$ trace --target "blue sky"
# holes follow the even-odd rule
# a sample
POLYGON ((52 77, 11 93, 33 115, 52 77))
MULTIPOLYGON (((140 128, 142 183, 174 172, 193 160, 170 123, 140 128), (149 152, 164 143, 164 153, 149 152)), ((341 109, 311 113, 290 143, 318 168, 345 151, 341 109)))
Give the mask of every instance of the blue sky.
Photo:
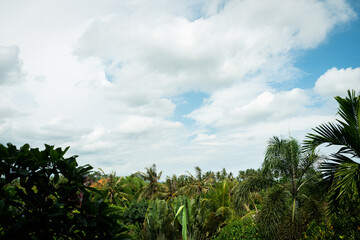
POLYGON ((336 104, 332 97, 345 94, 347 89, 360 90, 360 2, 353 0, 241 0, 129 1, 107 0, 52 1, 42 0, 30 3, 25 1, 0 1, 0 143, 11 142, 19 146, 28 143, 32 146, 41 148, 45 143, 63 147, 70 146, 70 154, 79 155, 79 164, 87 164, 123 175, 131 174, 155 163, 164 175, 183 174, 198 165, 204 170, 220 170, 224 167, 232 172, 261 166, 267 140, 273 136, 294 137, 300 140, 318 124, 335 120, 336 104))
MULTIPOLYGON (((293 63, 295 67, 300 71, 297 77, 287 83, 274 83, 273 86, 279 90, 289 90, 293 88, 312 89, 316 80, 329 69, 334 67, 341 68, 357 68, 360 63, 360 20, 359 16, 360 10, 360 2, 352 0, 348 2, 356 14, 357 16, 348 21, 347 23, 336 26, 334 28, 328 35, 324 41, 314 48, 308 49, 294 50, 293 63)), ((192 127, 196 122, 188 118, 187 114, 200 107, 203 103, 210 95, 204 92, 196 91, 190 91, 178 96, 173 99, 176 104, 173 120, 182 122, 188 127, 192 127)))
POLYGON ((176 105, 173 118, 175 121, 179 121, 184 123, 184 124, 188 126, 194 124, 194 121, 186 117, 187 114, 189 114, 194 110, 198 108, 202 105, 203 101, 209 97, 209 94, 202 92, 195 91, 191 91, 180 95, 173 98, 173 100, 176 105))
POLYGON ((342 68, 346 68, 350 67, 355 68, 359 66, 360 60, 360 21, 359 17, 360 11, 360 2, 354 0, 349 2, 353 8, 357 15, 357 17, 343 25, 338 26, 332 31, 324 42, 314 49, 299 52, 299 55, 294 65, 304 72, 303 76, 299 80, 299 87, 304 88, 312 88, 315 80, 319 78, 325 71, 333 67, 342 68))

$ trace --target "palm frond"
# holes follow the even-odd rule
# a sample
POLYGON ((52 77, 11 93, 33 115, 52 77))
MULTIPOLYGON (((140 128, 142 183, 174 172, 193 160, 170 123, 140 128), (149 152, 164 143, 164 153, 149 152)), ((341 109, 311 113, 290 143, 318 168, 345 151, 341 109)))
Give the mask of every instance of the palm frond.
POLYGON ((259 213, 257 217, 257 222, 260 230, 265 238, 266 239, 279 239, 279 229, 284 217, 286 213, 286 201, 288 197, 288 192, 284 191, 284 189, 279 187, 274 187, 276 188, 271 189, 268 195, 266 196, 262 210, 259 213))
POLYGON ((339 206, 339 202, 344 194, 353 193, 357 195, 360 191, 360 165, 357 161, 360 157, 360 95, 356 95, 354 90, 348 92, 348 96, 344 98, 338 96, 334 98, 339 103, 338 114, 341 119, 337 119, 337 123, 331 123, 323 124, 313 129, 314 133, 309 134, 306 136, 305 147, 308 149, 314 149, 323 144, 330 146, 332 145, 340 147, 338 151, 330 156, 327 160, 320 165, 320 170, 322 173, 323 181, 326 185, 329 192, 329 210, 333 211, 339 206))

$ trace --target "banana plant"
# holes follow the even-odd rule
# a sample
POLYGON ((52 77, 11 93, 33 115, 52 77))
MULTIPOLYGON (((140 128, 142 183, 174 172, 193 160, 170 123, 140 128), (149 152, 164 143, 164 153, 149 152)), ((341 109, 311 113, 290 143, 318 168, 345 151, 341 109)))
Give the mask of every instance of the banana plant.
POLYGON ((178 221, 182 228, 182 240, 188 240, 186 239, 192 240, 199 239, 201 234, 200 230, 201 226, 201 202, 199 197, 194 199, 190 199, 186 196, 179 196, 173 203, 173 209, 175 214, 174 221, 178 221))
POLYGON ((150 201, 149 206, 147 212, 145 216, 145 226, 150 236, 148 237, 152 239, 163 240, 167 240, 176 239, 177 233, 172 220, 174 217, 171 207, 170 208, 165 200, 154 199, 150 201))

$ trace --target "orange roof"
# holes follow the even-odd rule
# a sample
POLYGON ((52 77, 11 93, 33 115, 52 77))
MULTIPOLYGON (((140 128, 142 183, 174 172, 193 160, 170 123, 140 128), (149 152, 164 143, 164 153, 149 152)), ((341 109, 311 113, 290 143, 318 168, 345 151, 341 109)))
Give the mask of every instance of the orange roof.
POLYGON ((109 179, 107 178, 101 178, 101 179, 96 182, 95 182, 91 185, 89 186, 92 187, 96 188, 100 188, 104 187, 104 186, 109 179))

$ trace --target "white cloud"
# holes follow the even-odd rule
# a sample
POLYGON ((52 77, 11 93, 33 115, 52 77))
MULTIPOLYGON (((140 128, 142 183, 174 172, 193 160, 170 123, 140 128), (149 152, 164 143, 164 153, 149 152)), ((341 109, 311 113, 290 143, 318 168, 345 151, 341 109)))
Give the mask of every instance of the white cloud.
POLYGON ((201 134, 199 134, 195 137, 194 141, 204 141, 216 139, 216 135, 214 134, 208 135, 210 134, 199 133, 201 134))
POLYGON ((211 124, 220 128, 227 127, 242 126, 256 123, 257 122, 275 122, 285 118, 288 118, 298 116, 304 113, 306 109, 306 105, 309 98, 302 89, 296 89, 286 92, 272 93, 268 91, 265 91, 258 93, 244 95, 243 93, 250 89, 243 86, 237 86, 239 87, 226 89, 221 92, 221 94, 214 94, 206 104, 192 112, 188 116, 203 125, 207 125, 211 124))
POLYGON ((153 5, 147 6, 146 11, 132 12, 128 14, 114 15, 105 21, 97 20, 86 30, 77 45, 75 52, 78 56, 85 58, 90 56, 99 58, 110 72, 114 75, 114 83, 124 89, 133 89, 135 85, 139 91, 146 89, 147 93, 154 97, 159 97, 177 94, 194 88, 204 91, 214 91, 220 87, 227 86, 240 80, 245 76, 262 70, 267 71, 275 66, 279 69, 288 64, 290 57, 288 53, 291 49, 315 47, 325 39, 326 35, 337 23, 350 19, 354 14, 347 5, 337 1, 322 2, 314 1, 262 1, 228 1, 222 10, 205 18, 200 18, 194 21, 190 21, 186 18, 178 15, 171 15, 167 12, 158 10, 153 14, 153 5))
POLYGON ((152 118, 152 117, 131 116, 125 121, 120 123, 118 127, 117 127, 115 131, 121 134, 132 135, 142 135, 148 132, 161 129, 173 128, 177 128, 182 127, 182 124, 179 122, 164 121, 164 120, 152 118))
POLYGON ((325 73, 319 77, 315 84, 314 90, 318 93, 324 96, 330 97, 339 96, 345 96, 347 91, 353 89, 359 92, 360 88, 360 67, 354 68, 338 69, 334 67, 330 69, 325 73))
POLYGON ((268 84, 275 82, 279 83, 296 77, 299 71, 293 65, 294 50, 314 48, 324 41, 334 27, 353 18, 354 13, 344 0, 317 1, 313 0, 206 1, 202 0, 170 1, 166 0, 152 1, 138 0, 128 1, 106 0, 100 2, 87 0, 52 2, 43 0, 38 2, 0 1, 0 46, 17 46, 0 48, 0 143, 11 141, 18 145, 28 142, 35 147, 47 143, 71 147, 69 154, 78 154, 82 165, 88 163, 108 171, 115 170, 120 174, 129 174, 156 162, 159 168, 167 174, 174 173, 180 174, 196 165, 217 169, 224 167, 236 169, 259 166, 267 139, 274 134, 287 131, 287 125, 300 135, 316 122, 324 118, 320 110, 311 115, 307 105, 311 97, 305 90, 297 89, 279 91, 268 84), (202 106, 187 116, 200 124, 189 127, 172 119, 177 105, 170 99, 188 91, 201 91, 210 94, 202 106))

